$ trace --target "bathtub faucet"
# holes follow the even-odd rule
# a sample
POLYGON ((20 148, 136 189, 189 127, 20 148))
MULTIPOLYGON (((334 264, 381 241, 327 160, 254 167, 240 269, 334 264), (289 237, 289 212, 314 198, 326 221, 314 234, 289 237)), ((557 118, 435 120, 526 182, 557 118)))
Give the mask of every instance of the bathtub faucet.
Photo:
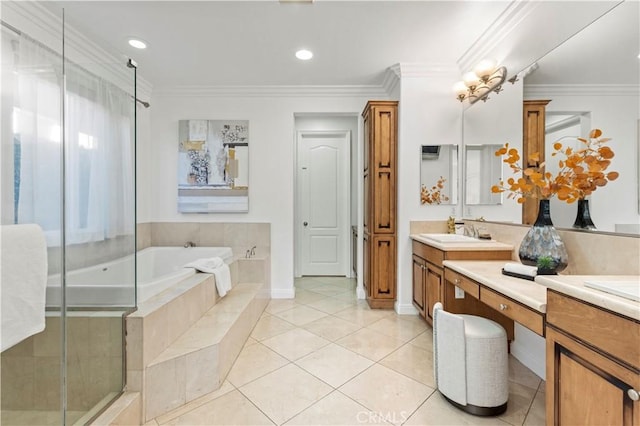
POLYGON ((196 244, 193 242, 189 241, 184 244, 184 248, 196 247, 196 244))

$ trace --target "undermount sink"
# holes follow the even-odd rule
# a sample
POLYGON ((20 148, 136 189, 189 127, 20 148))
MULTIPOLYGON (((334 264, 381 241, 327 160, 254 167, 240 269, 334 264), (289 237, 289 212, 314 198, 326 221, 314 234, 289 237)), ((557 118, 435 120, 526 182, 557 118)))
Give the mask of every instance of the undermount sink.
POLYGON ((484 243, 492 241, 490 240, 477 239, 472 237, 456 234, 420 234, 421 237, 440 243, 484 243))

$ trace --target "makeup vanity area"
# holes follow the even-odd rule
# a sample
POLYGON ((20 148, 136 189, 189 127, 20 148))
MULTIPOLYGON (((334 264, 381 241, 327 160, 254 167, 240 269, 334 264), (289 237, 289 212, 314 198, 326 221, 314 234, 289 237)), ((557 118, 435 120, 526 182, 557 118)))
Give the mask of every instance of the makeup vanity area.
POLYGON ((621 283, 640 283, 640 275, 571 275, 539 276, 533 281, 503 275, 500 270, 511 258, 513 245, 492 241, 485 242, 439 241, 438 234, 416 234, 411 236, 413 251, 413 303, 423 317, 431 324, 433 304, 440 301, 448 312, 479 315, 496 321, 504 327, 510 342, 514 339, 514 322, 522 325, 546 340, 546 424, 622 424, 637 425, 640 421, 640 313, 640 301, 586 287, 585 282, 621 283))

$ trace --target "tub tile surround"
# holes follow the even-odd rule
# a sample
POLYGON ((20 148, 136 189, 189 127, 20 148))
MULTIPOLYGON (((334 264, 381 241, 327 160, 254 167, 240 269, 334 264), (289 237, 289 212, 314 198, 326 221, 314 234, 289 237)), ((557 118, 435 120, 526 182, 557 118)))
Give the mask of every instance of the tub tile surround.
MULTIPOLYGON (((139 416, 143 423, 215 390, 219 388, 269 301, 270 289, 270 262, 267 254, 249 259, 237 258, 230 264, 233 288, 223 299, 218 296, 213 275, 197 273, 140 305, 137 310, 127 317, 127 392, 140 393, 141 400, 139 416)), ((198 228, 198 224, 186 226, 170 226, 162 231, 166 233, 157 241, 151 241, 155 247, 163 242, 169 245, 178 244, 165 235, 188 232, 198 228)), ((196 245, 221 245, 225 243, 204 243, 197 239, 196 245)), ((221 226, 215 226, 207 230, 221 230, 221 226)))
POLYGON ((231 247, 236 259, 244 258, 247 250, 255 246, 255 257, 260 258, 270 257, 271 236, 269 223, 202 222, 150 222, 137 224, 138 240, 138 250, 151 246, 182 246, 188 241, 194 242, 198 246, 218 246, 231 247))
MULTIPOLYGON (((562 274, 567 275, 640 275, 640 238, 633 236, 616 235, 577 231, 558 230, 567 250, 569 257, 569 264, 562 274)), ((470 223, 476 227, 483 227, 489 231, 493 239, 514 246, 512 259, 518 259, 518 250, 521 242, 530 227, 527 225, 474 221, 465 220, 465 223, 470 223)))

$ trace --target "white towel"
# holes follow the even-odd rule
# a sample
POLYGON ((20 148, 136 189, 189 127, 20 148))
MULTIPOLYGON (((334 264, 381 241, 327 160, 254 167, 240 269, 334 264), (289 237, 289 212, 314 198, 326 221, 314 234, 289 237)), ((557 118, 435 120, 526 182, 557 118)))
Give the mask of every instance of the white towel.
POLYGON ((519 263, 506 263, 503 268, 505 271, 527 276, 534 277, 537 275, 537 267, 535 266, 524 265, 519 263))
POLYGON ((183 266, 193 268, 201 272, 210 273, 214 275, 217 290, 220 297, 225 296, 230 289, 231 291, 231 278, 229 266, 219 257, 215 257, 211 258, 199 259, 183 266))
POLYGON ((1 227, 1 260, 0 264, 1 294, 1 351, 6 350, 30 336, 45 330, 45 306, 47 275, 48 270, 46 241, 42 229, 37 225, 31 224, 23 225, 6 225, 1 227))

